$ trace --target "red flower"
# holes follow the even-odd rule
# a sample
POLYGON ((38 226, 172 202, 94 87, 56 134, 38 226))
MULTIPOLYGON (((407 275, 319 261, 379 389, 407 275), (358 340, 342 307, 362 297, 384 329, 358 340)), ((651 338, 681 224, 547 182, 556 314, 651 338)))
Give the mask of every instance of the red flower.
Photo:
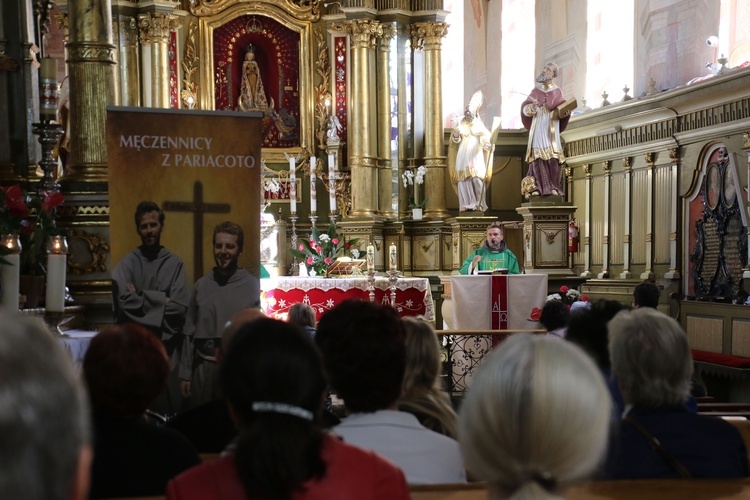
POLYGON ((345 249, 349 250, 351 248, 351 244, 349 243, 345 243, 344 245, 345 249))
POLYGON ((589 297, 585 295, 584 294, 581 298, 581 301, 586 302, 590 301, 589 300, 589 297))
POLYGON ((567 293, 569 289, 568 288, 568 287, 563 285, 563 286, 560 287, 560 292, 565 293, 567 293))
POLYGON ((300 244, 298 248, 300 252, 301 251, 304 251, 305 248, 303 244, 300 244))
POLYGON ((537 307, 534 307, 531 312, 530 319, 533 321, 537 321, 540 319, 541 315, 541 309, 537 307))
POLYGON ((332 241, 333 245, 337 245, 339 242, 338 238, 334 238, 330 241, 332 241))
POLYGON ((307 266, 308 265, 312 265, 313 263, 313 259, 312 257, 308 257, 306 261, 307 266))
POLYGON ((326 257, 325 259, 324 257, 324 263, 327 265, 331 263, 331 259, 330 257, 326 257))
POLYGON ((322 247, 320 245, 316 245, 315 248, 315 249, 319 254, 322 250, 322 247))
POLYGON ((4 193, 4 202, 8 209, 11 216, 23 218, 28 216, 30 212, 24 200, 24 196, 19 185, 16 184, 8 187, 0 187, 0 188, 4 193))
POLYGON ((63 195, 56 191, 45 191, 44 194, 42 203, 41 208, 44 212, 48 212, 63 203, 64 199, 63 195))

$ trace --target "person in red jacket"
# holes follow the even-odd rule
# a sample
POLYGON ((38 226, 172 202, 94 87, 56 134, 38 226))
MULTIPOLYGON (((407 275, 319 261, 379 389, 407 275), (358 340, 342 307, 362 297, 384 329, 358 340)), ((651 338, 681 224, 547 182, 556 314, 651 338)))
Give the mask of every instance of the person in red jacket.
POLYGON ((200 499, 237 499, 250 498, 307 500, 340 498, 375 499, 409 499, 409 491, 403 472, 389 461, 374 453, 344 443, 337 437, 323 430, 318 423, 326 387, 321 358, 310 337, 296 326, 273 319, 262 318, 242 326, 230 343, 220 371, 221 386, 233 417, 241 430, 239 436, 220 459, 200 465, 182 474, 168 484, 167 499, 181 500, 200 499))

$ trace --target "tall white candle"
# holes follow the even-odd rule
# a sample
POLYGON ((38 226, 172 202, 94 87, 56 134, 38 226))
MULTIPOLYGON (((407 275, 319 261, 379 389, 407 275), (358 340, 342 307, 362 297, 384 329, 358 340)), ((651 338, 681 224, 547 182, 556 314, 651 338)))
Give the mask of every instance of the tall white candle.
POLYGON ((48 312, 53 312, 62 313, 64 310, 67 251, 67 243, 64 237, 60 236, 52 236, 48 244, 47 273, 46 296, 45 307, 48 312))
POLYGON ((329 153, 328 158, 328 165, 329 187, 329 198, 330 212, 333 213, 336 211, 335 180, 335 170, 334 155, 329 153))
POLYGON ((370 271, 374 271, 374 255, 375 249, 374 245, 370 244, 368 244, 366 250, 366 258, 367 270, 370 271))
POLYGON ((397 253, 397 248, 395 244, 396 243, 392 243, 389 248, 389 269, 393 271, 398 270, 397 253))
POLYGON ((3 257, 8 263, 0 264, 0 273, 2 281, 2 294, 0 300, 0 307, 6 310, 18 310, 19 300, 20 262, 20 255, 16 254, 10 254, 3 257))
POLYGON ((316 157, 313 155, 310 159, 310 209, 312 213, 317 212, 316 183, 317 178, 316 173, 316 157))
POLYGON ((292 213, 296 213, 296 162, 295 158, 290 156, 289 159, 289 165, 290 171, 289 176, 290 188, 290 209, 292 213))

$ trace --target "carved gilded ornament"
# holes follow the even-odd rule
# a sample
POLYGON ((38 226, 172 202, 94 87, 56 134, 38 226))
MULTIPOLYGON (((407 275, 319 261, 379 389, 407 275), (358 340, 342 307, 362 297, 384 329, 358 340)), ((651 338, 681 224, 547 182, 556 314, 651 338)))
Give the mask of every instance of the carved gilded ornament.
POLYGON ((656 158, 656 154, 652 152, 647 152, 649 153, 645 153, 645 159, 649 167, 651 168, 655 165, 654 164, 656 158))
POLYGON ((609 176, 611 173, 612 165, 611 161, 605 161, 603 164, 605 175, 609 176))
POLYGON ((589 178, 591 177, 592 167, 591 169, 591 164, 584 164, 583 167, 584 172, 587 178, 589 178))
POLYGON ((133 17, 121 17, 119 24, 119 36, 118 38, 120 47, 125 48, 131 47, 136 47, 138 43, 139 32, 137 19, 133 17))
POLYGON ((622 159, 622 163, 625 171, 626 173, 630 173, 632 169, 632 157, 626 157, 622 159))
POLYGON ((750 132, 746 132, 744 133, 743 134, 743 148, 750 148, 750 132))
POLYGON ((317 49, 317 59, 315 65, 315 70, 320 79, 320 83, 315 87, 316 93, 315 114, 318 125, 316 132, 316 137, 318 141, 318 148, 325 149, 328 119, 329 114, 335 114, 336 106, 332 99, 332 95, 329 86, 331 67, 329 58, 328 45, 322 31, 318 27, 312 31, 316 41, 317 49))
POLYGON ((183 89, 180 94, 184 109, 193 109, 197 106, 198 92, 198 85, 196 81, 196 72, 198 68, 198 59, 195 40, 198 24, 193 20, 189 25, 188 32, 186 37, 184 57, 182 62, 183 76, 183 89))
POLYGON ((350 156, 349 163, 351 167, 364 167, 377 168, 377 158, 362 156, 350 156))
POLYGON ((344 24, 344 31, 351 37, 351 49, 362 48, 374 48, 378 37, 382 36, 383 25, 377 21, 362 19, 356 19, 348 22, 344 24))
POLYGON ((417 50, 434 49, 439 48, 442 38, 447 35, 448 29, 448 25, 443 22, 419 22, 411 25, 412 49, 417 50))
POLYGON ((212 16, 220 13, 226 9, 237 4, 247 5, 247 9, 256 11, 267 9, 269 5, 287 12, 299 20, 316 22, 320 18, 320 7, 322 0, 190 0, 190 12, 194 15, 200 17, 212 16))
POLYGON ((175 16, 161 13, 153 14, 138 15, 138 25, 141 32, 141 38, 144 43, 168 43, 171 31, 176 30, 178 26, 175 16))
POLYGON ((671 148, 668 150, 669 156, 672 161, 672 162, 676 164, 679 159, 680 155, 680 148, 678 147, 674 147, 676 148, 671 148))
POLYGON ((70 270, 73 274, 78 275, 97 272, 107 272, 106 259, 110 251, 110 246, 100 235, 90 234, 82 230, 72 230, 68 237, 70 252, 67 263, 70 270))
POLYGON ((108 62, 115 64, 116 60, 115 55, 116 50, 114 46, 110 45, 94 44, 86 42, 72 42, 66 45, 68 53, 67 63, 96 62, 108 62))

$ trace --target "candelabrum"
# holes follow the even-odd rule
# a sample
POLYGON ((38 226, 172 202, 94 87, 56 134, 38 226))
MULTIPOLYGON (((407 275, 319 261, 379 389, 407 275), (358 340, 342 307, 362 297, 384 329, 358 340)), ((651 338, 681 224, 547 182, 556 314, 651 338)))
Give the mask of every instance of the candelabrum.
MULTIPOLYGON (((292 226, 291 244, 292 248, 297 248, 297 243, 296 222, 298 218, 296 213, 292 213, 289 218, 291 222, 292 226)), ((296 256, 294 256, 290 271, 291 276, 299 276, 299 264, 297 260, 296 256)))
POLYGON ((397 270, 389 270, 387 272, 390 288, 390 302, 392 307, 396 308, 396 287, 398 279, 401 273, 397 270))
POLYGON ((32 131, 34 134, 39 136, 38 141, 41 145, 42 151, 42 157, 39 164, 44 173, 42 178, 39 183, 39 191, 59 191, 59 185, 56 181, 55 177, 55 173, 58 163, 53 154, 54 149, 58 142, 59 138, 63 133, 61 125, 52 122, 48 120, 44 120, 40 123, 34 123, 32 131))
POLYGON ((374 286, 376 270, 367 270, 367 281, 368 285, 369 297, 370 302, 375 302, 375 290, 374 286))
POLYGON ((318 218, 316 212, 311 212, 309 216, 309 219, 310 217, 312 227, 314 227, 316 226, 316 222, 318 218))

